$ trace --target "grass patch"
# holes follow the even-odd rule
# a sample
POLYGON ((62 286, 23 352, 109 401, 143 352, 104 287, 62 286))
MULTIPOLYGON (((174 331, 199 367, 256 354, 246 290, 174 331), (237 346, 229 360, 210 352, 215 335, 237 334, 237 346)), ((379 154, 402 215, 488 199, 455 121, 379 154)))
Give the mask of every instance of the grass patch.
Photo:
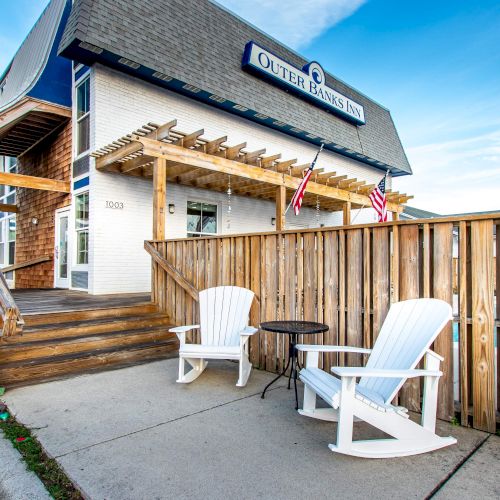
POLYGON ((18 422, 11 416, 5 421, 0 421, 0 428, 6 437, 20 453, 24 460, 28 469, 36 473, 45 486, 49 493, 57 500, 83 500, 82 496, 59 466, 55 460, 48 457, 37 440, 28 428, 18 422), (25 438, 25 441, 17 441, 18 438, 25 438))

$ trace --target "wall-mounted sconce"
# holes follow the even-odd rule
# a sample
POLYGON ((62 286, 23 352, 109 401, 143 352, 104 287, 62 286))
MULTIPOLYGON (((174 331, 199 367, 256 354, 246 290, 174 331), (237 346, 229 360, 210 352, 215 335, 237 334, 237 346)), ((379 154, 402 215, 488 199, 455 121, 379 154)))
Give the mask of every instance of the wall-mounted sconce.
POLYGON ((38 226, 38 222, 39 222, 37 217, 33 217, 31 220, 32 224, 36 226, 37 224, 38 226))
POLYGON ((175 212, 175 204, 168 204, 168 210, 170 214, 174 214, 175 212))
POLYGON ((277 218, 273 217, 271 219, 271 225, 275 226, 276 224, 276 219, 277 218))

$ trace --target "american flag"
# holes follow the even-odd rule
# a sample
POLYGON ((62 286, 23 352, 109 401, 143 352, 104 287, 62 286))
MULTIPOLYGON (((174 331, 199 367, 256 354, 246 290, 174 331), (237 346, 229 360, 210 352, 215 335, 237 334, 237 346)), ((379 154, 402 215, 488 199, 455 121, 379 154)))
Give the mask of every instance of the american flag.
POLYGON ((387 215, 387 201, 385 192, 386 188, 385 183, 386 185, 387 172, 374 190, 370 193, 369 197, 371 201, 373 207, 378 215, 378 222, 385 222, 388 220, 387 215))
POLYGON ((293 207, 296 217, 299 213, 302 203, 306 187, 307 184, 312 174, 313 169, 318 158, 318 157, 322 150, 324 145, 322 144, 313 161, 310 166, 307 170, 301 182, 292 198, 291 203, 293 207))

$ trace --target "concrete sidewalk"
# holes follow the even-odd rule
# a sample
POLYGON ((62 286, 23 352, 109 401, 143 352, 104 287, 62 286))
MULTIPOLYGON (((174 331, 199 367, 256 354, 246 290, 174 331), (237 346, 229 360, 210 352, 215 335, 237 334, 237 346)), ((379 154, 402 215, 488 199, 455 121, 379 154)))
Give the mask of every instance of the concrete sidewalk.
MULTIPOLYGON (((48 454, 54 456, 86 497, 94 499, 155 499, 204 497, 209 498, 347 498, 356 499, 397 497, 423 498, 448 479, 438 494, 445 495, 448 488, 455 499, 460 497, 468 477, 460 478, 460 473, 473 466, 475 454, 460 467, 461 462, 487 440, 477 453, 489 453, 472 472, 479 479, 467 497, 495 498, 495 484, 481 481, 481 476, 493 478, 498 465, 498 440, 491 440, 485 433, 439 423, 438 434, 456 436, 458 445, 424 455, 390 460, 365 460, 334 454, 326 446, 335 440, 335 424, 300 417, 294 409, 293 391, 287 391, 282 384, 269 392, 264 401, 259 394, 272 375, 254 370, 246 388, 236 388, 237 366, 229 362, 210 362, 206 372, 191 385, 176 385, 177 360, 173 359, 129 368, 12 390, 5 395, 6 402, 19 420, 33 429, 48 454)), ((355 424, 357 437, 377 437, 377 431, 363 424, 355 424)))
POLYGON ((22 458, 20 453, 14 448, 11 442, 6 439, 0 430, 0 499, 5 500, 18 500, 22 498, 24 500, 49 500, 52 498, 46 490, 43 484, 35 474, 34 472, 27 470, 26 465, 22 458))

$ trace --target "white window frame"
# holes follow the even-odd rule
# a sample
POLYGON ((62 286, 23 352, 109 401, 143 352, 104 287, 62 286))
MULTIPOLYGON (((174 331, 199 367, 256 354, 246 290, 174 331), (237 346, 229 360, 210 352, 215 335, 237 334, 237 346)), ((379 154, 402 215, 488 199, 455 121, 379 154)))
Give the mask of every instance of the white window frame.
POLYGON ((90 192, 87 186, 76 192, 73 193, 74 202, 73 217, 73 232, 75 239, 75 244, 71 245, 74 249, 72 258, 73 262, 71 269, 73 271, 88 271, 90 254, 90 192), (88 222, 86 227, 78 228, 76 223, 77 207, 77 197, 87 194, 89 198, 89 211, 88 209, 89 217, 88 222), (79 232, 87 231, 87 263, 78 263, 79 249, 79 232))
MULTIPOLYGON (((73 100, 74 104, 73 121, 73 155, 75 161, 87 155, 92 148, 91 133, 92 120, 90 116, 92 109, 91 71, 90 70, 86 72, 74 82, 73 89, 73 100), (78 102, 77 104, 78 87, 86 81, 88 79, 89 91, 89 111, 82 116, 78 118, 78 102), (86 150, 78 153, 78 126, 79 122, 88 117, 89 123, 89 148, 86 150)), ((82 178, 88 175, 88 173, 83 174, 83 175, 75 177, 74 179, 82 178)), ((73 78, 76 73, 80 68, 76 68, 73 73, 73 78)))
MULTIPOLYGON (((9 261, 10 251, 10 243, 14 241, 14 249, 15 247, 17 234, 17 225, 16 214, 14 213, 3 212, 3 214, 0 218, 0 231, 3 231, 2 238, 2 242, 4 246, 4 254, 2 259, 0 262, 0 267, 4 267, 10 265, 9 261), (10 231, 10 220, 14 220, 16 223, 16 231, 13 240, 9 239, 10 231)), ((16 204, 16 188, 11 186, 6 185, 4 193, 0 198, 0 203, 5 204, 16 204), (8 200, 9 196, 14 196, 13 200, 8 200)), ((0 170, 5 173, 7 158, 9 157, 1 156, 1 161, 0 170)), ((8 169, 8 173, 17 173, 17 160, 8 169)), ((15 281, 15 273, 12 271, 12 278, 7 278, 7 282, 9 286, 13 286, 15 281)), ((12 263, 15 263, 15 254, 12 259, 12 263)))
POLYGON ((186 198, 186 216, 185 227, 187 237, 196 237, 215 236, 220 234, 221 217, 220 216, 220 203, 210 200, 196 199, 186 198), (188 207, 188 203, 194 203, 207 204, 211 205, 216 206, 216 233, 209 233, 188 231, 188 226, 187 228, 188 220, 188 215, 187 211, 188 207), (196 236, 187 236, 189 234, 196 234, 196 236))

